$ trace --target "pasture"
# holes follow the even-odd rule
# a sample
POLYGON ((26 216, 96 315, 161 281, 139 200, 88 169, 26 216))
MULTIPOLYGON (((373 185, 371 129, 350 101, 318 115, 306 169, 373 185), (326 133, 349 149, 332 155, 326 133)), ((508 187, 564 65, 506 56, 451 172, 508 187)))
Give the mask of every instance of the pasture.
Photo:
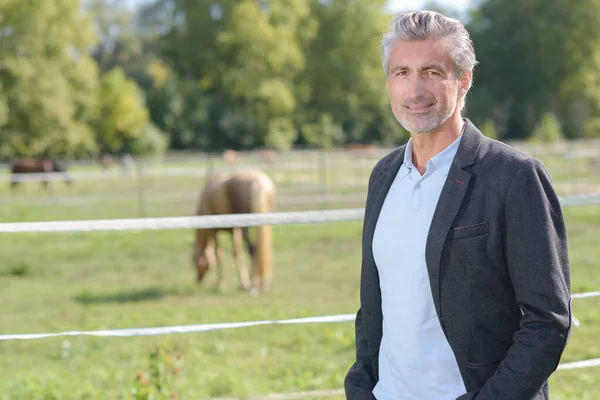
MULTIPOLYGON (((59 332, 295 318, 356 312, 358 301, 361 222, 357 221, 306 225, 274 225, 274 276, 272 292, 268 296, 250 297, 236 290, 237 280, 230 252, 227 256, 226 280, 228 287, 223 294, 213 291, 214 273, 200 286, 196 285, 190 261, 191 230, 73 233, 33 233, 5 234, 0 242, 0 334, 59 332)), ((175 391, 178 399, 249 396, 272 393, 341 388, 345 374, 354 357, 354 330, 351 322, 315 324, 273 325, 205 332, 141 337, 100 337, 79 336, 26 340, 0 341, 0 399, 166 399, 175 391), (150 396, 151 388, 163 385, 166 397, 150 396)), ((74 186, 69 188, 61 182, 52 182, 50 194, 42 192, 39 183, 27 182, 12 195, 6 178, 0 185, 0 215, 3 222, 148 217, 192 215, 204 179, 205 167, 222 168, 222 161, 186 157, 150 164, 123 177, 116 166, 105 172, 96 165, 70 167, 70 171, 90 175, 89 179, 74 177, 74 186)), ((341 153, 302 152, 283 155, 272 164, 262 164, 278 184, 278 211, 362 207, 368 175, 376 159, 341 153)), ((600 204, 564 208, 569 235, 573 293, 600 290, 600 204)), ((569 158, 527 147, 528 152, 538 151, 551 173, 560 194, 600 192, 600 171, 596 169, 598 158, 569 158)), ((600 357, 600 298, 574 299, 573 310, 582 326, 575 328, 562 363, 600 357)), ((600 398, 600 366, 581 369, 557 371, 550 380, 554 400, 600 398)), ((249 157, 238 161, 240 165, 261 162, 249 157)))

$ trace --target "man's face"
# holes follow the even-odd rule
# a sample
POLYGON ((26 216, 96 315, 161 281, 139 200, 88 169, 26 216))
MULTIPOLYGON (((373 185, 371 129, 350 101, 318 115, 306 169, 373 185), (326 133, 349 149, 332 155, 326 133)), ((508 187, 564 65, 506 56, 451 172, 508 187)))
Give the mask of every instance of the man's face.
POLYGON ((464 93, 461 88, 461 82, 463 88, 469 83, 470 75, 466 73, 460 81, 457 77, 454 65, 449 55, 436 47, 436 40, 416 41, 404 42, 397 40, 391 48, 389 63, 389 76, 387 81, 392 111, 399 122, 405 129, 412 133, 423 133, 433 131, 444 123, 457 110, 459 97, 464 93))

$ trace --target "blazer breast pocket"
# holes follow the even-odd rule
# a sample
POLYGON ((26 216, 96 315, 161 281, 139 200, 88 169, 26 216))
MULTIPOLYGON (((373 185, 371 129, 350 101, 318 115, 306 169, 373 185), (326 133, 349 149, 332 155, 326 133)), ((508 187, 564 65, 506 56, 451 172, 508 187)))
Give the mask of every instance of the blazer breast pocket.
POLYGON ((451 239, 459 239, 472 237, 482 235, 488 232, 488 221, 483 221, 483 222, 471 225, 463 226, 459 226, 455 227, 450 230, 448 238, 451 239))

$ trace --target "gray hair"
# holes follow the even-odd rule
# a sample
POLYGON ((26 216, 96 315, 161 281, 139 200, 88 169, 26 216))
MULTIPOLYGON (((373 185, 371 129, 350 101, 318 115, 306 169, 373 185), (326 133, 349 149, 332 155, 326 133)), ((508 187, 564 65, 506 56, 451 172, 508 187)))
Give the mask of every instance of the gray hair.
MULTIPOLYGON (((392 44, 397 40, 408 41, 434 39, 440 39, 440 45, 447 49, 456 69, 458 79, 466 72, 473 69, 478 63, 476 59, 473 44, 469 34, 461 22, 434 11, 408 11, 399 13, 394 19, 388 32, 383 35, 381 46, 382 56, 382 65, 387 78, 389 74, 389 61, 392 44)), ((464 96, 463 96, 461 109, 464 106, 464 96)))

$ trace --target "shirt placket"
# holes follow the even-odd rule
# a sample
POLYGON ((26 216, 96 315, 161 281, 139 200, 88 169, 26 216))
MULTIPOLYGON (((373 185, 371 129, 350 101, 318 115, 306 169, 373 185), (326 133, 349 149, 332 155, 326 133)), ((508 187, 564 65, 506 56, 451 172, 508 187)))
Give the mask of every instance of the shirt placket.
POLYGON ((412 194, 410 200, 410 206, 413 211, 419 211, 423 192, 423 185, 427 183, 425 182, 435 171, 435 165, 429 161, 426 172, 421 176, 413 169, 410 174, 410 178, 413 185, 412 194))

